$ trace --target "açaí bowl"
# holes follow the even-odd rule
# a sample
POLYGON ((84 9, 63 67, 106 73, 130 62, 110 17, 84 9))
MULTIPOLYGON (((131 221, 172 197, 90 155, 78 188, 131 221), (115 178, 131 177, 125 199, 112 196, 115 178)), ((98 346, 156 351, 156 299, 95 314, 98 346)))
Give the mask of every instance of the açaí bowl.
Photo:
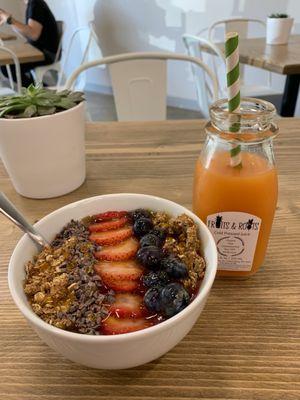
POLYGON ((10 291, 14 301, 26 319, 42 340, 53 349, 68 359, 90 367, 105 369, 118 369, 134 367, 151 361, 163 355, 175 346, 191 329, 197 320, 204 307, 216 274, 217 264, 217 252, 213 238, 205 225, 200 219, 187 209, 171 201, 157 197, 139 194, 112 194, 89 198, 70 204, 55 211, 40 220, 35 226, 49 241, 72 219, 80 219, 86 216, 110 210, 132 210, 138 208, 143 208, 166 212, 174 216, 185 213, 191 217, 198 225, 203 248, 203 254, 206 261, 206 271, 197 296, 183 311, 171 318, 157 325, 135 332, 125 334, 106 336, 93 336, 69 332, 49 325, 37 316, 32 310, 23 291, 24 265, 29 260, 37 253, 36 247, 26 235, 20 239, 12 255, 9 265, 8 278, 10 291))

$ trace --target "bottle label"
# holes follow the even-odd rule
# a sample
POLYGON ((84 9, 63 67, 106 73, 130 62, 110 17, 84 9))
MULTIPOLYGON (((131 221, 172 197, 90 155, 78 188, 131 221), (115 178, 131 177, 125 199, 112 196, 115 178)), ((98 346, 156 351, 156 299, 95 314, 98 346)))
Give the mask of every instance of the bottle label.
POLYGON ((247 213, 239 212, 221 212, 207 216, 207 225, 215 240, 218 253, 218 270, 237 271, 249 271, 251 270, 257 242, 258 237, 261 225, 261 219, 256 216, 247 213))

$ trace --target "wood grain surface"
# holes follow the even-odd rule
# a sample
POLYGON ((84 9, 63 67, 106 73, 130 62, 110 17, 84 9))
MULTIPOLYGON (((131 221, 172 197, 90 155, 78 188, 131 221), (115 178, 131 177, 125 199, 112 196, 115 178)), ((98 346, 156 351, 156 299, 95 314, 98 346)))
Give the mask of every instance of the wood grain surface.
MULTIPOLYGON (((266 37, 260 38, 254 38, 240 39, 239 46, 240 61, 241 63, 250 65, 281 74, 289 75, 292 74, 300 74, 300 35, 291 35, 288 45, 266 45, 266 37)), ((224 43, 217 43, 218 46, 223 52, 224 48, 224 43)), ((203 51, 211 52, 210 49, 203 46, 203 51)))
MULTIPOLYGON (((240 400, 300 400, 300 246, 299 242, 300 224, 300 119, 285 119, 279 121, 280 133, 275 143, 275 149, 280 181, 280 196, 267 256, 262 270, 250 279, 242 281, 226 280, 216 280, 204 311, 192 330, 181 343, 163 357, 151 363, 134 369, 119 371, 106 371, 86 368, 68 361, 47 347, 30 328, 12 301, 7 284, 7 267, 11 253, 21 235, 17 228, 0 215, 0 400, 7 400, 94 400, 98 399, 135 400, 167 399, 240 400)), ((140 123, 101 123, 88 125, 86 140, 87 162, 87 180, 77 191, 63 197, 47 200, 33 200, 24 198, 16 194, 2 164, 0 164, 0 187, 32 223, 54 210, 71 202, 93 195, 122 192, 140 192, 166 197, 190 208, 193 168, 204 138, 203 128, 204 120, 140 123)))
MULTIPOLYGON (((4 46, 8 48, 14 52, 18 58, 20 63, 21 64, 25 63, 43 61, 44 59, 44 54, 39 50, 28 43, 24 43, 24 42, 20 40, 11 41, 5 42, 4 46)), ((12 64, 13 62, 12 58, 8 54, 4 52, 0 52, 0 65, 12 64)))
POLYGON ((18 37, 14 34, 7 33, 3 32, 0 32, 0 40, 6 41, 10 40, 14 40, 18 37))

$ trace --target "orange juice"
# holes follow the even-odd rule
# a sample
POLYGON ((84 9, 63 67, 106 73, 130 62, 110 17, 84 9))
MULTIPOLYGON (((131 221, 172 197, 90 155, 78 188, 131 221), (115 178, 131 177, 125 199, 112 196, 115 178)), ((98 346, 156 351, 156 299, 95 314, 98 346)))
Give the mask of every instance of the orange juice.
POLYGON ((208 226, 215 238, 218 250, 219 262, 218 276, 245 276, 252 275, 263 263, 274 216, 277 200, 277 174, 274 165, 266 158, 258 154, 245 151, 241 152, 242 168, 234 168, 230 166, 230 152, 222 151, 215 151, 208 163, 202 158, 197 161, 195 169, 193 197, 193 210, 208 226))

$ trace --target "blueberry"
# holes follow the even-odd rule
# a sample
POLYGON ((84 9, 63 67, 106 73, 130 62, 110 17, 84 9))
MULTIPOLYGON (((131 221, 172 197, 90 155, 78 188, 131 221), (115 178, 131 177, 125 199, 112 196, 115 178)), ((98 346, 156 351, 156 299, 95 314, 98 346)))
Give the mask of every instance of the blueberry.
POLYGON ((182 261, 177 258, 173 256, 166 257, 168 258, 163 259, 161 265, 162 267, 171 278, 178 279, 186 278, 188 275, 188 271, 187 267, 182 261))
POLYGON ((165 230, 161 228, 154 228, 154 229, 149 232, 149 233, 158 237, 161 243, 161 245, 163 244, 166 238, 167 234, 165 230))
POLYGON ((149 246, 147 247, 143 247, 139 249, 136 256, 138 261, 144 266, 152 270, 158 270, 160 266, 161 260, 162 260, 164 255, 162 250, 160 248, 153 246, 149 246))
POLYGON ((161 307, 160 300, 160 296, 162 288, 158 286, 148 289, 144 296, 144 303, 148 310, 155 313, 160 312, 161 307))
POLYGON ((171 283, 166 286, 160 291, 160 305, 162 314, 168 318, 173 316, 181 311, 189 304, 190 298, 189 294, 183 286, 179 283, 171 283))
POLYGON ((144 209, 137 209, 132 212, 131 211, 131 215, 134 221, 139 220, 137 219, 144 218, 151 219, 151 215, 149 211, 144 209))
POLYGON ((153 224, 151 220, 152 219, 141 217, 134 222, 133 229, 134 234, 139 238, 145 235, 152 229, 153 225, 153 224))
POLYGON ((166 285, 169 281, 169 278, 166 272, 165 271, 161 271, 155 272, 152 271, 143 277, 143 282, 145 286, 150 287, 158 286, 162 286, 166 285))
POLYGON ((149 233, 142 237, 142 238, 140 241, 140 246, 143 247, 151 246, 160 247, 160 239, 156 236, 152 234, 149 233))

